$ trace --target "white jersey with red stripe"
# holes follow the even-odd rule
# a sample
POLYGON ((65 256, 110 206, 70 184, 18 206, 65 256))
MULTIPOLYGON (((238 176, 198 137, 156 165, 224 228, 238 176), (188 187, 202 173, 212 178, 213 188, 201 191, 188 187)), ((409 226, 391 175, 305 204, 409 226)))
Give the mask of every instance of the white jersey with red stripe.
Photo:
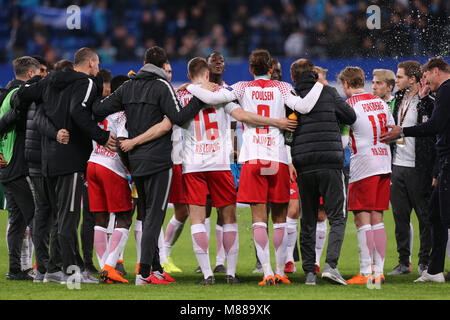
POLYGON ((348 104, 353 107, 358 119, 350 127, 350 139, 349 143, 351 147, 350 172, 350 178, 349 182, 352 183, 366 178, 372 176, 383 174, 391 173, 391 151, 389 145, 380 141, 380 136, 387 131, 386 124, 393 125, 394 120, 391 114, 389 106, 380 98, 369 93, 364 92, 352 95, 347 101, 348 104))
POLYGON ((173 149, 172 150, 172 161, 174 165, 178 165, 182 164, 183 152, 183 144, 184 136, 183 129, 180 127, 174 124, 172 128, 172 137, 171 135, 173 149))
MULTIPOLYGON (((93 162, 105 167, 114 172, 123 178, 127 179, 127 170, 121 160, 119 156, 116 152, 112 152, 97 143, 98 142, 93 141, 93 150, 90 157, 89 162, 93 162)), ((128 132, 126 128, 126 116, 124 110, 110 115, 98 124, 103 130, 108 131, 118 137, 128 138, 128 132)))
MULTIPOLYGON (((241 81, 231 86, 236 97, 242 109, 259 115, 278 119, 286 117, 285 103, 289 94, 293 89, 289 83, 267 79, 267 78, 260 77, 253 81, 241 81)), ((244 123, 243 138, 243 143, 240 151, 239 162, 243 163, 247 161, 257 159, 281 162, 288 165, 287 151, 283 133, 279 128, 271 126, 259 127, 249 124, 244 123)))
MULTIPOLYGON (((184 131, 183 154, 183 174, 193 172, 218 171, 230 171, 230 156, 232 152, 232 145, 230 123, 230 115, 232 111, 240 107, 232 102, 225 105, 210 106, 201 110, 194 119, 186 123, 183 127, 184 131)), ((182 106, 185 107, 194 96, 186 90, 176 92, 177 96, 182 106)))

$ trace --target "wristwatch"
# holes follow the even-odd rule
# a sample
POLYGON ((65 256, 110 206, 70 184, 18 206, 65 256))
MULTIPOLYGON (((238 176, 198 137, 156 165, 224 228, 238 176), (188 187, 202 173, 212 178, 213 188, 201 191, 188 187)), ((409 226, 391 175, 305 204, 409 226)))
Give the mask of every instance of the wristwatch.
POLYGON ((404 138, 405 136, 403 131, 403 127, 399 127, 401 128, 400 131, 401 129, 400 134, 400 138, 404 138))

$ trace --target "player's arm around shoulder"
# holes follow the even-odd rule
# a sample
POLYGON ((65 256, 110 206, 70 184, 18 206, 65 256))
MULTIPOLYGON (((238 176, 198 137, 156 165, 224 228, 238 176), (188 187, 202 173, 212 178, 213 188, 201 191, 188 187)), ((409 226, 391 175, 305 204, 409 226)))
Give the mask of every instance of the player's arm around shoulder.
POLYGON ((356 121, 357 117, 355 112, 353 108, 342 98, 334 87, 329 86, 325 86, 323 90, 324 94, 326 93, 330 95, 335 105, 335 109, 336 115, 339 121, 340 122, 346 125, 352 125, 356 121))
MULTIPOLYGON (((286 104, 289 108, 298 112, 302 114, 307 114, 313 109, 320 97, 324 87, 322 83, 316 82, 312 89, 308 93, 304 98, 297 96, 290 85, 289 86, 291 90, 286 90, 283 88, 287 85, 282 85, 282 94, 286 104)), ((280 84, 286 84, 288 83, 280 82, 280 84)))
POLYGON ((281 118, 279 119, 261 116, 257 114, 243 110, 239 105, 235 104, 236 106, 230 113, 231 116, 238 121, 242 122, 256 126, 271 126, 276 127, 282 130, 294 131, 297 126, 297 120, 291 120, 287 118, 281 118))

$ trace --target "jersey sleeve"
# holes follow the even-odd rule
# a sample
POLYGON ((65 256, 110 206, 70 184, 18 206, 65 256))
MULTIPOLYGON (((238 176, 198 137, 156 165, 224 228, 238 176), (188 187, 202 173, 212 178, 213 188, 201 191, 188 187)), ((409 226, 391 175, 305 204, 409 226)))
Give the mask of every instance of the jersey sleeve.
POLYGON ((291 92, 284 89, 282 93, 285 104, 291 109, 296 111, 302 114, 306 114, 310 112, 314 107, 318 100, 321 94, 322 90, 324 86, 320 82, 316 82, 312 89, 308 93, 304 98, 295 95, 291 92))
POLYGON ((119 112, 117 115, 117 137, 128 138, 128 132, 126 128, 126 123, 127 121, 126 116, 124 112, 119 112))
POLYGON ((229 102, 231 103, 227 103, 224 108, 225 108, 225 112, 229 115, 230 115, 230 119, 232 119, 232 121, 237 121, 235 120, 231 117, 231 113, 235 110, 241 107, 237 104, 233 102, 229 102))
POLYGON ((231 87, 223 88, 221 90, 213 92, 202 88, 198 85, 191 84, 187 88, 188 91, 204 103, 208 105, 212 105, 212 106, 233 101, 237 99, 236 93, 234 91, 231 87))

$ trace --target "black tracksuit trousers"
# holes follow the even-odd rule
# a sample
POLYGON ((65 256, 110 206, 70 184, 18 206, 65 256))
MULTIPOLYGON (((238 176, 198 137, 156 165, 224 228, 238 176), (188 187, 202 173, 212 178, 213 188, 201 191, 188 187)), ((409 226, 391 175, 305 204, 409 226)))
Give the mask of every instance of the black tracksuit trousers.
POLYGON ((158 247, 158 239, 165 217, 171 185, 172 177, 172 168, 147 176, 133 177, 142 207, 144 208, 143 225, 141 247, 140 275, 144 277, 148 277, 151 268, 155 271, 160 270, 160 265, 158 247))
POLYGON ((49 184, 52 191, 53 200, 56 204, 57 208, 58 237, 61 251, 63 270, 67 272, 68 267, 72 265, 78 266, 80 270, 84 270, 84 263, 80 254, 78 236, 78 227, 80 220, 81 204, 82 190, 86 175, 82 172, 76 172, 71 174, 48 178, 49 184))
MULTIPOLYGON (((7 202, 10 215, 10 224, 7 235, 9 254, 9 271, 12 273, 17 273, 21 271, 21 251, 24 234, 27 227, 31 223, 34 216, 35 210, 33 195, 31 190, 29 177, 21 177, 12 181, 2 183, 5 196, 7 202)), ((31 234, 33 242, 34 242, 32 230, 31 234)))
MULTIPOLYGON (((300 224, 300 250, 302 258, 302 266, 305 273, 310 272, 315 273, 315 253, 316 229, 320 196, 323 197, 324 206, 330 226, 326 258, 326 263, 333 268, 337 267, 345 232, 347 217, 347 201, 345 177, 342 170, 332 169, 322 169, 305 173, 300 173, 297 178, 302 209, 300 224)), ((298 168, 296 172, 301 172, 298 168)))
POLYGON ((443 272, 445 263, 446 249, 448 238, 448 230, 450 227, 450 155, 441 156, 439 160, 439 174, 437 184, 432 193, 430 201, 432 248, 428 270, 429 274, 434 275, 443 272))
POLYGON ((59 271, 61 267, 61 262, 60 247, 58 239, 57 211, 56 202, 52 202, 51 191, 47 180, 48 179, 42 176, 30 176, 35 203, 35 213, 33 225, 33 238, 35 249, 37 270, 41 273, 59 271))

